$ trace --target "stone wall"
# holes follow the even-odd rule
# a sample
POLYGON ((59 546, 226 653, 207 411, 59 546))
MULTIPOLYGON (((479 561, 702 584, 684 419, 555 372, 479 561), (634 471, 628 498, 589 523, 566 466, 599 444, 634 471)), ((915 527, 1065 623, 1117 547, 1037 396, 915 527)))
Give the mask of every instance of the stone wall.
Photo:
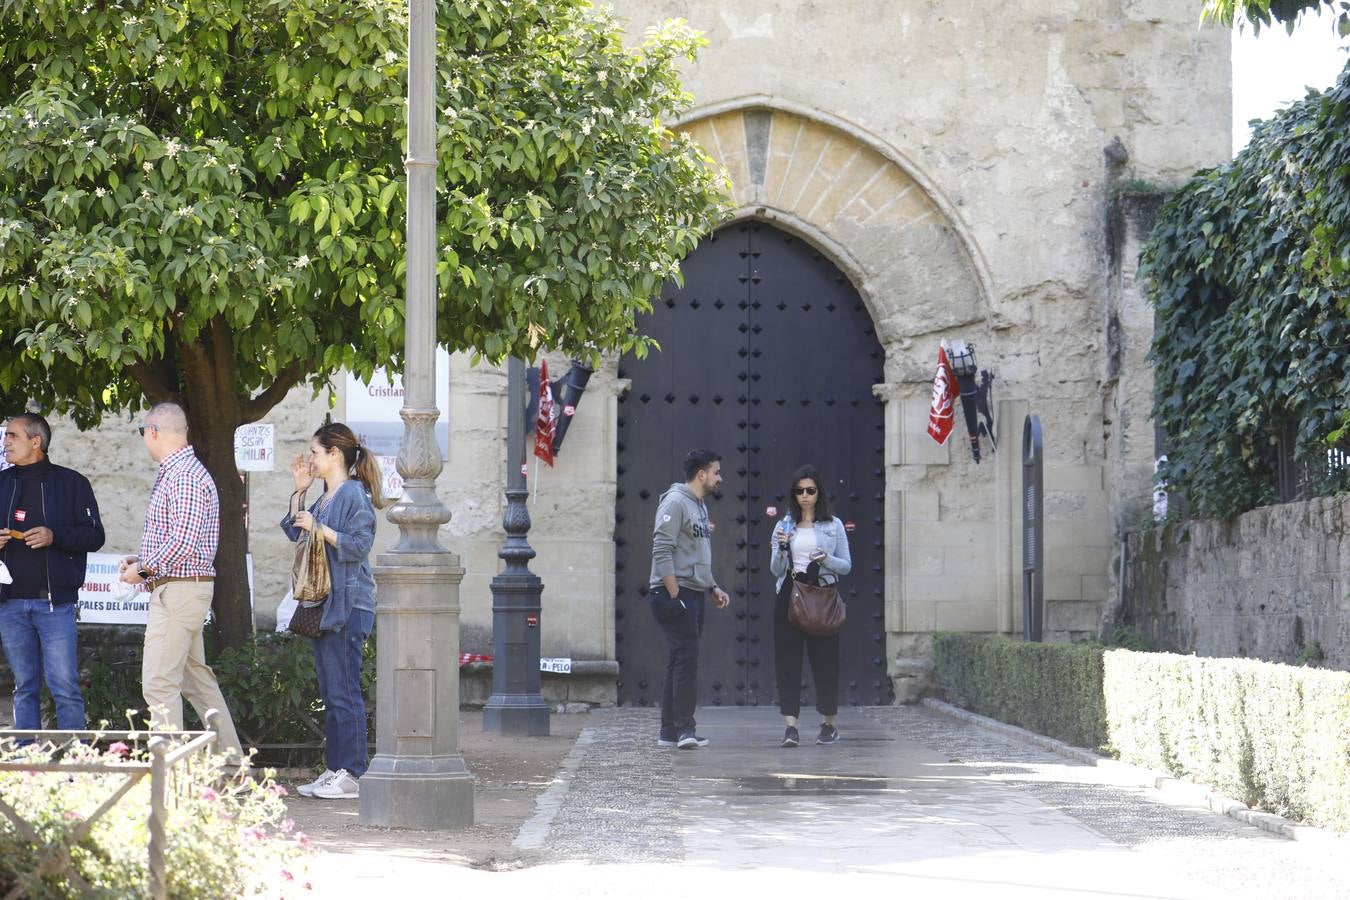
POLYGON ((1318 499, 1262 508, 1226 521, 1192 521, 1130 535, 1121 602, 1106 619, 1108 630, 1128 625, 1147 638, 1155 649, 1211 656, 1237 656, 1289 662, 1309 660, 1344 670, 1350 667, 1350 497, 1318 499))

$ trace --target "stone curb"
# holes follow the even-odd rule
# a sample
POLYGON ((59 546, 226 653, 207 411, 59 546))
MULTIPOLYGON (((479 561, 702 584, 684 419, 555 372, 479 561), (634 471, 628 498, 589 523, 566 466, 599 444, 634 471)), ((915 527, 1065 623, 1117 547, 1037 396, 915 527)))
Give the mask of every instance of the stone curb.
POLYGON ((1290 840, 1326 842, 1342 849, 1350 845, 1350 836, 1339 835, 1327 829, 1295 823, 1278 815, 1251 809, 1244 803, 1224 796, 1207 787, 1169 775, 1106 757, 1086 749, 1073 746, 1059 740, 968 711, 934 698, 925 698, 921 703, 926 707, 945 715, 1044 749, 1056 754, 1084 764, 1120 773, 1141 786, 1156 789, 1176 802, 1202 807, 1290 840))
POLYGON ((572 748, 564 759, 551 785, 536 799, 534 815, 522 825, 513 841, 513 847, 518 850, 537 850, 543 847, 551 830, 552 825, 568 794, 573 779, 595 737, 595 728, 585 728, 579 734, 572 748))

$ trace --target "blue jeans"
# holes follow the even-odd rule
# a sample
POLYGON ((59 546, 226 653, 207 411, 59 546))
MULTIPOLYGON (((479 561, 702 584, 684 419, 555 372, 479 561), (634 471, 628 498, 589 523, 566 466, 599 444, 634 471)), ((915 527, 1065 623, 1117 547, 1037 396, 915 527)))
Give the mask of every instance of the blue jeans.
POLYGON ((354 778, 360 778, 368 767, 367 719, 360 681, 363 645, 373 629, 374 611, 353 610, 341 631, 324 632, 313 643, 315 665, 320 693, 325 709, 326 767, 335 771, 345 768, 354 778))
POLYGON ((76 613, 76 603, 50 603, 46 600, 14 598, 0 604, 0 641, 15 679, 14 702, 14 726, 19 729, 42 729, 40 693, 44 677, 55 702, 58 729, 79 730, 86 727, 86 714, 78 679, 76 613))

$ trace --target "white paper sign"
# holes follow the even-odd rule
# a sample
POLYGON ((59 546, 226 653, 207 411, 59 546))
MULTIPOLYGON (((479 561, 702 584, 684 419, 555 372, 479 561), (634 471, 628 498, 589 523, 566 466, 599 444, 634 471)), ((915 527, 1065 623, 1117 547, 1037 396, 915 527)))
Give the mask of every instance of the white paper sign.
MULTIPOLYGON (((401 375, 377 368, 368 386, 348 372, 346 387, 346 423, 376 456, 397 456, 404 431, 404 424, 399 413, 403 406, 404 396, 401 375)), ((448 458, 449 434, 448 424, 450 355, 439 347, 436 354, 436 404, 440 413, 435 429, 443 460, 448 458)))
POLYGON ((241 472, 250 472, 273 471, 275 462, 274 441, 274 425, 269 423, 254 423, 238 427, 235 432, 235 455, 237 470, 241 472))
POLYGON ((571 674, 572 668, 572 658, 540 658, 540 671, 558 674, 571 674))
POLYGON ((383 495, 385 499, 397 499, 402 497, 404 490, 404 479, 396 470, 397 456, 378 456, 377 460, 383 477, 383 495))
MULTIPOLYGON (((90 624, 147 625, 150 594, 145 590, 139 591, 128 600, 120 601, 113 598, 113 585, 118 579, 118 561, 127 554, 90 553, 87 560, 86 581, 78 593, 79 622, 90 624)), ((249 554, 246 558, 248 582, 251 598, 253 586, 253 558, 249 554)))

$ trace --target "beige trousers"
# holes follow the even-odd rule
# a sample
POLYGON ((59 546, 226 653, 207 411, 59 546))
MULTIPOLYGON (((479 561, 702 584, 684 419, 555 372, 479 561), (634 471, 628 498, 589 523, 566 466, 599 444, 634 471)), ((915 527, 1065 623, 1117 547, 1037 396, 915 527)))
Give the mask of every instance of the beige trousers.
POLYGON ((204 621, 212 603, 213 585, 209 582, 174 582, 154 589, 151 595, 144 646, 142 675, 143 693, 153 725, 178 730, 184 729, 182 700, 185 696, 205 723, 207 710, 216 709, 217 750, 242 759, 242 748, 225 701, 213 671, 206 663, 203 638, 204 621))

